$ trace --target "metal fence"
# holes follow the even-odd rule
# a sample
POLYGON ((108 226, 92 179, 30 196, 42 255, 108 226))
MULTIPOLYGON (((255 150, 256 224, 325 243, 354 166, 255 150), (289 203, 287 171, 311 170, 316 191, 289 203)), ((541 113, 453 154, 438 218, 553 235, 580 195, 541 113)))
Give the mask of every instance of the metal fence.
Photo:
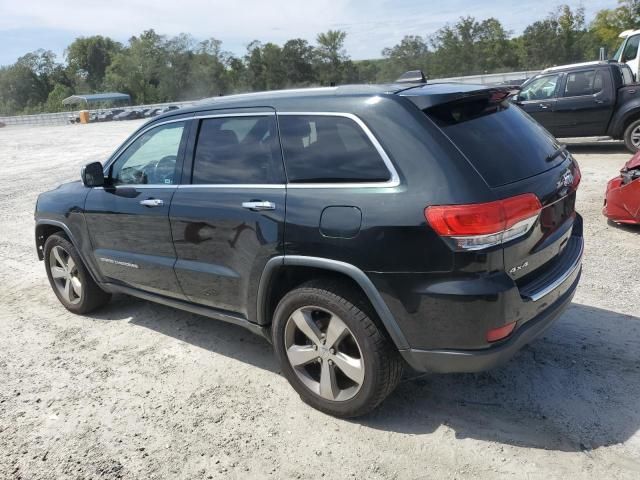
MULTIPOLYGON (((46 113, 30 115, 22 115, 16 116, 0 117, 0 122, 8 126, 10 125, 15 126, 23 125, 28 126, 61 125, 70 123, 72 118, 78 117, 79 111, 75 111, 52 113, 46 113)), ((96 114, 100 112, 114 108, 121 109, 125 111, 134 110, 141 110, 151 108, 162 108, 170 105, 183 106, 188 106, 193 105, 193 101, 175 102, 156 104, 117 107, 94 109, 89 110, 90 114, 96 114)))
POLYGON ((472 84, 490 84, 513 81, 516 80, 527 79, 541 72, 537 70, 535 71, 525 71, 490 74, 475 75, 471 76, 454 77, 434 79, 429 79, 429 81, 434 83, 447 82, 454 82, 472 84))
MULTIPOLYGON (((4 117, 0 117, 0 122, 6 125, 63 125, 69 123, 71 118, 77 117, 79 111, 70 111, 72 112, 48 113, 4 117)), ((536 75, 540 71, 523 71, 519 72, 513 72, 456 77, 433 79, 428 80, 433 83, 448 82, 455 82, 473 84, 488 84, 512 81, 527 78, 536 75)), ((113 107, 127 110, 137 110, 149 108, 161 108, 170 105, 185 106, 192 105, 195 101, 189 101, 185 102, 174 102, 158 104, 143 105, 120 107, 113 107)), ((89 110, 91 114, 106 110, 105 108, 89 110)))

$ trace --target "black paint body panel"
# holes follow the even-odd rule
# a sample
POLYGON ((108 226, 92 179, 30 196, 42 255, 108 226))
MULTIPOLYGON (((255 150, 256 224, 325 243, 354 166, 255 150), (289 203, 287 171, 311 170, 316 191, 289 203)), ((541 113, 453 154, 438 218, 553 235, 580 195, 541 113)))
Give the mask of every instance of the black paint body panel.
MULTIPOLYGON (((180 152, 181 184, 163 188, 120 188, 88 189, 77 181, 40 195, 36 209, 37 229, 46 223, 65 227, 97 281, 112 291, 125 291, 148 299, 166 299, 167 304, 200 312, 211 312, 211 316, 252 326, 262 332, 271 321, 264 309, 274 273, 291 265, 322 268, 350 276, 362 287, 400 350, 456 349, 486 351, 485 330, 518 320, 518 327, 543 314, 557 298, 571 294, 576 282, 566 282, 541 302, 527 302, 519 293, 519 284, 528 281, 527 274, 553 260, 566 236, 582 236, 580 218, 573 211, 572 197, 558 188, 558 179, 568 171, 577 172, 570 156, 543 174, 492 189, 464 155, 418 107, 416 98, 364 87, 359 90, 316 93, 231 98, 157 117, 137 131, 178 118, 191 119, 185 134, 186 143, 180 152), (255 112, 284 112, 342 112, 356 115, 377 138, 399 176, 397 185, 364 186, 352 185, 303 187, 299 185, 190 186, 198 118, 207 115, 255 112), (528 192, 537 194, 555 226, 536 225, 527 236, 509 244, 474 252, 456 252, 426 224, 424 210, 426 206, 488 202, 528 192), (513 275, 507 273, 510 267, 529 257, 534 269, 513 275), (254 211, 241 205, 251 201, 272 202, 274 210, 254 211), (138 202, 149 197, 164 200, 163 207, 147 208, 138 202)), ((441 99, 456 92, 456 85, 434 87, 441 99)), ((421 87, 419 95, 429 96, 429 88, 421 87)))

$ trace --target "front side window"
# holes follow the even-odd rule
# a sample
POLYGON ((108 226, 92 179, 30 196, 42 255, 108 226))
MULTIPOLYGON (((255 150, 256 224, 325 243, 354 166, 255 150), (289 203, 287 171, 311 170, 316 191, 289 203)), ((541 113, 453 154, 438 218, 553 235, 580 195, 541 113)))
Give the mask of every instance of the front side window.
POLYGON ((281 156, 278 147, 275 120, 271 114, 265 116, 245 116, 212 118, 202 120, 199 130, 195 153, 192 180, 192 184, 283 184, 284 178, 281 156))
POLYGON ((555 95, 556 88, 559 78, 559 74, 557 74, 540 77, 534 80, 528 85, 524 87, 518 95, 519 99, 524 101, 531 100, 544 100, 553 98, 555 95))
POLYGON ((623 84, 626 86, 635 83, 634 77, 632 72, 630 68, 626 65, 620 65, 620 70, 623 80, 623 84))
POLYGON ((564 96, 567 97, 590 95, 603 90, 603 79, 602 72, 597 72, 594 70, 586 70, 584 71, 568 73, 566 77, 566 82, 564 92, 564 96))
POLYGON ((283 115, 278 118, 288 181, 294 183, 384 182, 390 180, 390 173, 380 154, 360 126, 353 120, 347 117, 324 115, 283 115))
POLYGON ((170 185, 176 183, 176 164, 181 141, 185 126, 185 122, 175 122, 156 127, 142 134, 121 154, 111 167, 110 177, 113 185, 133 185, 138 184, 161 185, 170 185))

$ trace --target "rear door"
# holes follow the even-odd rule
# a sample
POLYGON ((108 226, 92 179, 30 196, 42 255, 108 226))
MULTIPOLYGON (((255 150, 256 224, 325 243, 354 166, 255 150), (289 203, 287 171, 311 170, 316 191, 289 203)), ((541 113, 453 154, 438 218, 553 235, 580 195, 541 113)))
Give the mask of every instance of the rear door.
POLYGON ((178 120, 151 127, 143 131, 124 149, 110 166, 108 174, 108 186, 91 189, 85 203, 85 216, 96 261, 103 275, 113 282, 152 292, 179 298, 183 297, 173 269, 176 256, 168 217, 171 201, 180 179, 182 155, 186 144, 188 120, 178 120))
POLYGON ((175 269, 180 285, 190 301, 238 314, 250 319, 255 318, 255 298, 258 280, 267 261, 273 256, 284 253, 283 244, 286 187, 274 111, 265 109, 249 112, 245 109, 241 111, 214 112, 197 119, 185 162, 184 179, 173 198, 170 219, 177 257, 175 269))
POLYGON ((613 110, 615 102, 615 92, 609 68, 592 69, 573 71, 566 74, 561 87, 561 92, 557 100, 554 113, 556 125, 554 131, 555 136, 592 136, 605 135, 613 110))
POLYGON ((525 85, 518 95, 517 104, 526 112, 550 132, 555 135, 556 127, 554 112, 556 104, 556 96, 561 78, 561 74, 557 73, 542 75, 536 78, 529 83, 525 85))

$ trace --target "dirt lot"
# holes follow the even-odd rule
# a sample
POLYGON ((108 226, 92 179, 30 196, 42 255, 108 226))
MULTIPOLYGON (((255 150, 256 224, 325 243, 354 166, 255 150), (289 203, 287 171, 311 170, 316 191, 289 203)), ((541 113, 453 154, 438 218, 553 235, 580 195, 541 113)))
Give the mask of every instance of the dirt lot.
POLYGON ((618 144, 575 144, 571 147, 583 170, 578 206, 585 218, 586 250, 583 279, 572 307, 543 338, 528 346, 509 364, 488 374, 431 376, 405 381, 372 416, 344 422, 324 415, 304 405, 280 374, 268 343, 237 327, 123 296, 115 299, 108 308, 88 317, 75 316, 62 309, 48 285, 43 265, 36 258, 33 237, 33 211, 37 194, 78 176, 81 164, 104 159, 140 122, 126 122, 79 126, 0 129, 1 188, 0 251, 0 478, 149 479, 184 478, 404 478, 523 478, 527 479, 640 478, 640 230, 609 226, 600 213, 605 183, 630 155, 618 144))

